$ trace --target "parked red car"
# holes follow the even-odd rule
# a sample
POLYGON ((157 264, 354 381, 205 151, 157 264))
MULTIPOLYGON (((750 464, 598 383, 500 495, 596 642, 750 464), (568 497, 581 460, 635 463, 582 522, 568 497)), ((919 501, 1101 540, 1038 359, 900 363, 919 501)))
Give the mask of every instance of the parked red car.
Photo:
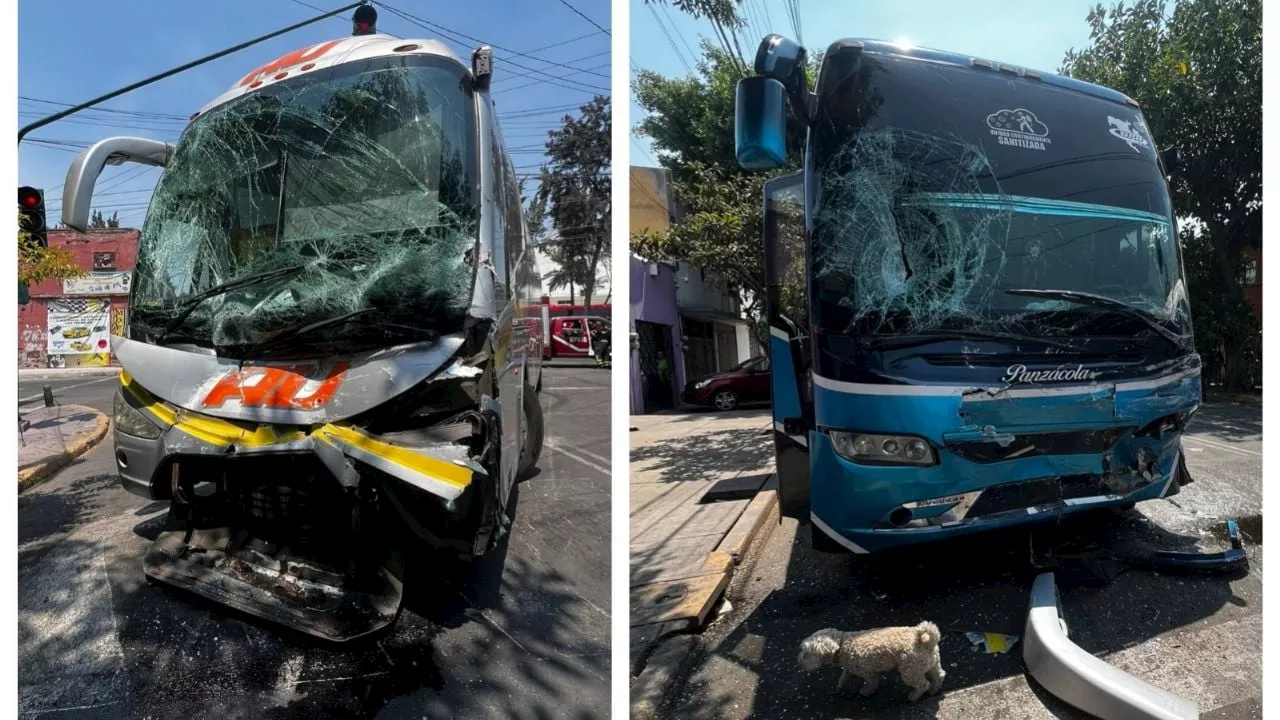
POLYGON ((768 357, 758 356, 743 362, 725 371, 688 383, 680 398, 684 403, 699 405, 709 405, 718 410, 733 410, 741 404, 770 401, 770 363, 768 357))

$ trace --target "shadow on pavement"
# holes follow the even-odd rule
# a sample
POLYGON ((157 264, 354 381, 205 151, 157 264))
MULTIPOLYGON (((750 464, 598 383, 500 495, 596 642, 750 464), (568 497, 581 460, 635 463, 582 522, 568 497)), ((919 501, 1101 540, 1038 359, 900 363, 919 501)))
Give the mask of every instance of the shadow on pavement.
POLYGON ((1224 443, 1254 442, 1262 440, 1262 413, 1260 407, 1235 405, 1226 403, 1201 404, 1188 428, 1188 432, 1211 434, 1224 443))
MULTIPOLYGON (((1031 566, 1029 530, 1010 530, 869 556, 818 553, 810 547, 810 525, 798 528, 790 547, 785 586, 768 594, 754 610, 698 660, 698 666, 712 668, 704 674, 696 673, 676 692, 672 717, 741 717, 745 707, 752 717, 931 718, 937 715, 939 701, 948 693, 1023 674, 1021 640, 1006 654, 988 655, 972 647, 963 633, 970 631, 1023 635, 1030 585, 1038 571, 1031 566), (934 621, 943 633, 940 647, 946 678, 941 695, 909 704, 906 689, 894 673, 887 674, 875 696, 861 699, 854 688, 835 694, 839 671, 831 667, 806 675, 795 662, 801 640, 827 626, 844 630, 914 624, 924 620, 934 621), (706 677, 753 677, 754 689, 710 682, 706 677)), ((1167 576, 1128 570, 1103 587, 1073 586, 1059 574, 1063 606, 1073 641, 1093 654, 1106 654, 1130 647, 1167 631, 1197 623, 1228 605, 1243 608, 1262 602, 1260 597, 1237 597, 1229 583, 1233 576, 1167 576)), ((1057 527, 1059 542, 1083 546, 1109 536, 1123 538, 1113 548, 1117 554, 1139 553, 1145 548, 1177 549, 1198 539, 1167 532, 1130 511, 1122 514, 1106 512, 1063 520, 1057 527)), ((1046 708, 1061 719, 1087 717, 1033 686, 1046 708)), ((755 572, 746 565, 739 572, 755 572)))
POLYGON ((651 444, 632 446, 630 453, 630 464, 644 467, 647 472, 655 473, 659 482, 715 479, 715 475, 723 473, 735 473, 745 468, 758 467, 771 460, 773 452, 772 436, 750 429, 735 428, 719 430, 710 430, 651 444))
POLYGON ((341 645, 327 643, 242 614, 190 593, 145 581, 140 565, 147 546, 166 523, 165 512, 138 523, 111 543, 65 538, 41 561, 40 580, 24 577, 20 594, 20 710, 61 710, 24 717, 334 718, 506 717, 585 718, 593 716, 574 697, 562 697, 565 688, 602 684, 607 698, 608 646, 585 637, 580 629, 588 609, 559 572, 507 553, 511 534, 488 556, 451 574, 437 556, 422 554, 398 621, 378 636, 341 645), (84 571, 101 563, 101 572, 84 571))

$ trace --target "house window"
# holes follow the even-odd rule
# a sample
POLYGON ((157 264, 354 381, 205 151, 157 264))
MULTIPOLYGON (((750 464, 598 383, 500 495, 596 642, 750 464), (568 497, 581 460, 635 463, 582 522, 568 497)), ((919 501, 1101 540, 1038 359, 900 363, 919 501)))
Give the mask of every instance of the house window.
POLYGON ((1254 286, 1258 284, 1258 263, 1256 258, 1248 258, 1243 263, 1241 267, 1241 283, 1245 286, 1254 286))
POLYGON ((93 263, 93 270, 98 271, 110 271, 116 269, 116 252, 95 252, 92 259, 93 263))

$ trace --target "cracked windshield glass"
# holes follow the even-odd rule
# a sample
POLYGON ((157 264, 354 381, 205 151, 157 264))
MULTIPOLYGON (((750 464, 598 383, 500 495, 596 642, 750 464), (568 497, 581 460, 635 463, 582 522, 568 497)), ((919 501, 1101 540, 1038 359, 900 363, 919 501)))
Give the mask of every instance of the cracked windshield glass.
POLYGON ((222 354, 269 352, 273 339, 338 352, 376 345, 387 336, 414 343, 461 329, 472 287, 472 254, 477 236, 474 103, 459 66, 421 56, 370 60, 298 77, 219 106, 199 117, 185 133, 156 191, 141 236, 131 330, 158 343, 187 342, 216 348, 222 354))
POLYGON ((1007 82, 994 74, 968 84, 975 90, 960 97, 947 89, 957 69, 867 55, 835 53, 826 62, 813 138, 820 187, 814 207, 813 292, 815 322, 833 331, 894 334, 965 330, 1080 335, 1157 334, 1177 338, 1190 323, 1179 252, 1157 159, 1137 113, 1045 85, 1010 96, 1007 82), (939 112, 938 98, 951 106, 939 112))

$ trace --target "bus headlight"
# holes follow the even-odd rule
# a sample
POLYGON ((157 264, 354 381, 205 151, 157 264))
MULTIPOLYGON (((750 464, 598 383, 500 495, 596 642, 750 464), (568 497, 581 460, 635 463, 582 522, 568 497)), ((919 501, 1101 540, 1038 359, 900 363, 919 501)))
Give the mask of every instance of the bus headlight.
POLYGON ((915 465, 924 466, 936 464, 936 457, 933 449, 925 439, 913 436, 887 435, 833 431, 829 432, 834 448, 839 455, 853 462, 886 465, 915 465))
POLYGON ((161 429, 141 412, 130 405, 118 392, 114 398, 113 421, 116 429, 126 434, 144 439, 153 440, 160 437, 161 429))

